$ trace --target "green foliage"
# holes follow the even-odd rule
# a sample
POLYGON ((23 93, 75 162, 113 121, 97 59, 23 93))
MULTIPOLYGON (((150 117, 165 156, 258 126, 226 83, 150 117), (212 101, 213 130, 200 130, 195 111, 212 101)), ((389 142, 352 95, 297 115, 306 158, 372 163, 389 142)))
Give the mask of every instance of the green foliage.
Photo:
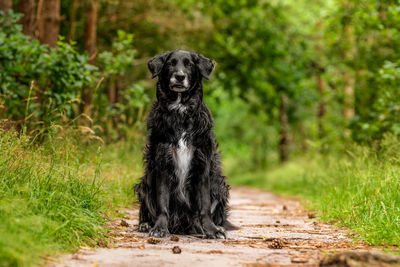
MULTIPOLYGON (((350 125, 353 139, 358 142, 368 143, 375 140, 381 140, 385 132, 398 133, 395 107, 392 105, 399 99, 397 94, 398 82, 395 74, 400 56, 400 28, 399 24, 400 6, 398 1, 390 1, 371 0, 367 1, 351 1, 346 5, 340 3, 337 9, 332 12, 329 26, 332 30, 327 37, 329 48, 326 53, 337 63, 337 68, 331 68, 337 75, 346 72, 354 76, 355 82, 354 104, 355 116, 350 125), (345 60, 346 52, 352 55, 345 60)), ((339 86, 343 86, 343 79, 331 78, 339 86)), ((339 99, 344 96, 339 93, 339 99)))
POLYGON ((100 67, 102 71, 103 75, 107 76, 114 75, 123 75, 128 68, 132 65, 134 60, 134 56, 136 52, 132 47, 134 38, 134 34, 129 34, 121 30, 118 30, 117 35, 117 39, 113 42, 111 47, 111 51, 105 51, 99 54, 98 59, 100 67))
MULTIPOLYGON (((83 51, 84 19, 83 4, 79 4, 77 11, 76 36, 77 43, 67 44, 62 38, 55 50, 24 36, 18 23, 19 15, 0 16, 0 118, 30 133, 37 131, 48 134, 59 124, 74 125, 81 111, 78 104, 83 90, 94 89, 92 112, 92 130, 86 127, 76 128, 92 133, 91 137, 78 137, 81 144, 100 135, 109 142, 129 137, 131 141, 144 143, 144 119, 155 92, 144 62, 150 57, 166 50, 181 48, 196 51, 216 60, 218 64, 211 81, 204 81, 205 100, 211 109, 215 120, 215 130, 228 174, 235 176, 244 171, 259 170, 234 181, 303 196, 315 202, 314 208, 322 210, 323 218, 338 221, 355 229, 371 243, 394 244, 399 241, 397 211, 398 172, 397 168, 400 128, 400 5, 399 1, 367 0, 273 0, 214 1, 206 0, 136 0, 119 1, 103 0, 101 4, 97 31, 99 52, 94 66, 88 64, 88 57, 83 51), (276 165, 281 126, 279 115, 282 96, 288 97, 287 114, 291 154, 303 156, 308 150, 311 155, 265 174, 261 169, 276 165), (342 155, 351 142, 350 138, 371 148, 362 150, 342 155), (343 116, 345 108, 354 108, 355 116, 350 119, 343 116), (355 90, 353 95, 344 94, 346 85, 355 90), (327 113, 319 114, 321 105, 327 113), (131 34, 118 29, 130 29, 131 34)), ((99 211, 90 201, 104 200, 101 191, 114 203, 127 203, 131 196, 130 185, 124 178, 114 180, 109 177, 132 177, 128 164, 131 158, 137 159, 140 154, 136 142, 130 153, 118 145, 106 152, 107 163, 101 166, 111 184, 103 187, 93 196, 80 166, 93 166, 76 153, 51 161, 48 148, 56 146, 47 144, 37 152, 22 139, 20 148, 42 164, 38 170, 29 160, 27 166, 36 172, 34 181, 41 185, 40 180, 59 173, 47 168, 61 166, 61 173, 72 166, 78 170, 70 175, 82 178, 79 185, 90 200, 86 208, 99 211)), ((37 211, 24 194, 22 200, 8 191, 10 211, 21 200, 27 208, 20 210, 29 214, 37 211)), ((20 234, 25 231, 32 248, 44 240, 25 228, 20 234)), ((65 233, 65 240, 51 235, 47 237, 61 246, 77 245, 66 240, 70 237, 65 233)), ((70 0, 62 1, 62 17, 69 18, 70 0)), ((48 213, 37 215, 39 228, 47 224, 48 213)), ((68 19, 61 21, 61 33, 65 35, 69 32, 68 19)), ((60 194, 47 188, 48 192, 38 191, 45 198, 60 194)), ((67 186, 66 196, 74 189, 74 182, 67 185, 60 182, 59 186, 67 186)), ((61 136, 75 127, 58 127, 61 136)), ((13 177, 31 177, 12 169, 13 177)), ((6 221, 4 230, 12 226, 13 221, 6 221)), ((24 193, 34 189, 22 186, 24 193)), ((58 191, 57 177, 52 184, 58 191)), ((0 248, 0 255, 12 255, 12 250, 2 254, 0 248)), ((19 261, 23 254, 12 256, 19 261)), ((87 155, 98 155, 94 150, 87 155)), ((78 191, 77 198, 84 198, 78 191)), ((38 196, 35 203, 42 203, 38 196)), ((24 224, 35 223, 33 219, 24 224)))
POLYGON ((341 226, 346 226, 357 233, 356 237, 366 241, 373 245, 397 245, 400 241, 400 226, 399 215, 400 199, 399 194, 400 170, 398 166, 399 156, 398 149, 400 143, 398 139, 387 136, 384 140, 385 146, 382 153, 386 157, 378 159, 375 151, 365 147, 350 147, 346 154, 312 155, 291 162, 283 166, 276 167, 267 172, 262 171, 243 174, 238 174, 231 178, 231 182, 235 184, 255 186, 281 193, 300 196, 307 200, 307 206, 318 211, 322 220, 335 222, 341 226))
POLYGON ((4 96, 0 100, 0 104, 3 108, 0 112, 0 118, 4 118, 24 124, 29 130, 37 130, 42 131, 48 129, 51 123, 59 122, 62 115, 68 118, 73 118, 79 114, 73 103, 78 101, 80 92, 83 87, 93 86, 96 80, 96 67, 88 64, 86 55, 79 54, 73 47, 60 39, 57 49, 42 45, 36 40, 31 40, 21 32, 21 26, 16 23, 21 16, 10 12, 8 16, 0 16, 0 95, 4 96))
POLYGON ((263 1, 242 1, 239 5, 234 1, 230 2, 222 1, 215 1, 211 4, 213 8, 211 15, 215 31, 210 41, 213 45, 206 53, 217 60, 219 66, 217 79, 219 79, 223 87, 229 90, 239 90, 240 96, 247 100, 253 108, 260 108, 271 115, 279 102, 279 96, 281 92, 294 97, 300 89, 299 84, 299 78, 303 75, 302 62, 305 58, 295 58, 297 53, 301 54, 303 50, 301 43, 292 43, 295 37, 291 31, 287 28, 288 24, 287 19, 280 6, 275 6, 263 1))
MULTIPOLYGON (((233 121, 235 133, 219 130, 220 142, 232 148, 239 143, 246 143, 248 148, 233 153, 243 155, 243 162, 253 162, 254 166, 263 166, 276 151, 281 126, 278 119, 280 101, 282 93, 289 98, 288 116, 292 140, 292 151, 300 154, 305 143, 326 148, 341 142, 350 132, 355 141, 364 142, 381 139, 385 132, 397 133, 396 92, 397 83, 387 75, 396 70, 400 54, 399 5, 397 1, 370 0, 366 1, 313 0, 309 1, 300 0, 266 1, 262 0, 240 1, 179 0, 173 1, 103 1, 99 13, 98 37, 99 51, 96 64, 100 71, 87 64, 87 57, 76 52, 77 47, 83 47, 83 4, 78 5, 76 29, 78 43, 75 48, 62 42, 57 49, 50 49, 26 38, 20 33, 16 18, 2 17, 2 68, 0 116, 20 123, 26 119, 27 128, 38 129, 64 118, 75 118, 80 112, 76 103, 85 88, 95 87, 93 123, 101 125, 106 140, 115 140, 128 136, 131 128, 142 133, 144 115, 149 106, 152 84, 145 81, 148 77, 144 62, 148 57, 168 49, 183 48, 195 50, 215 59, 219 63, 212 82, 206 85, 206 94, 218 121, 224 121, 228 112, 240 113, 237 117, 257 125, 253 134, 244 134, 249 127, 233 121), (346 72, 354 79, 355 115, 351 123, 342 115, 346 96, 343 92, 346 72), (325 102, 327 113, 323 119, 323 134, 319 134, 316 117, 318 104, 325 102), (317 74, 322 75, 325 91, 318 94, 317 74), (116 101, 106 94, 113 88, 118 91, 116 101), (222 89, 227 94, 223 100, 218 95, 222 89), (120 29, 133 29, 134 35, 125 32, 120 29), (7 24, 5 20, 14 20, 7 24), (298 129, 304 129, 301 135, 298 129)), ((62 14, 69 18, 69 0, 62 4, 62 14)), ((66 22, 61 22, 62 33, 67 35, 69 28, 66 22)))
POLYGON ((136 52, 133 48, 134 36, 119 29, 117 38, 112 44, 111 51, 105 51, 99 54, 98 59, 98 64, 101 70, 101 74, 105 79, 96 95, 95 104, 95 116, 105 131, 108 138, 112 140, 116 140, 127 135, 129 130, 134 126, 138 126, 142 130, 143 110, 150 100, 143 87, 138 83, 129 84, 123 81, 123 77, 126 72, 130 71, 133 64, 136 52), (115 95, 114 104, 110 99, 110 92, 115 95))
POLYGON ((62 249, 79 246, 82 242, 89 241, 94 238, 101 238, 101 225, 104 220, 98 212, 102 206, 99 196, 100 185, 95 181, 99 178, 97 171, 84 178, 80 169, 81 160, 77 158, 76 152, 72 151, 65 146, 62 150, 54 144, 49 144, 49 150, 42 148, 32 150, 29 145, 29 140, 25 137, 19 138, 13 133, 0 132, 0 148, 2 156, 0 167, 0 214, 1 218, 0 229, 2 238, 0 242, 0 262, 7 265, 28 265, 32 260, 37 261, 37 254, 42 253, 47 249, 51 252, 62 249), (64 158, 70 158, 67 162, 64 158))
POLYGON ((96 246, 98 242, 107 242, 104 238, 105 230, 102 224, 108 219, 103 215, 112 213, 116 207, 132 203, 132 186, 139 174, 141 164, 138 157, 131 157, 138 153, 138 146, 122 144, 102 148, 95 144, 86 147, 70 138, 49 138, 45 143, 38 147, 32 145, 30 139, 25 135, 17 137, 17 133, 0 131, 0 215, 0 266, 30 266, 38 263, 40 255, 46 255, 61 251, 69 251, 82 245, 91 246, 96 246), (123 161, 123 155, 128 160, 123 161))
POLYGON ((362 121, 357 117, 355 121, 353 136, 357 140, 363 141, 380 140, 383 138, 385 133, 392 133, 400 137, 400 68, 399 63, 394 63, 387 61, 384 65, 378 72, 375 77, 376 83, 376 87, 379 89, 376 93, 376 98, 367 118, 362 121))
POLYGON ((133 34, 128 34, 122 31, 118 31, 116 40, 113 44, 110 51, 103 51, 98 58, 98 67, 89 64, 87 53, 79 54, 73 45, 65 42, 61 36, 57 48, 50 48, 45 45, 40 45, 38 40, 31 40, 21 32, 21 26, 16 24, 21 16, 10 12, 9 16, 0 16, 0 96, 0 119, 5 119, 28 132, 38 132, 34 134, 46 134, 51 125, 69 123, 80 115, 81 110, 79 106, 82 91, 90 87, 97 87, 94 96, 94 124, 102 127, 106 131, 96 133, 105 135, 107 140, 114 140, 127 135, 128 129, 135 125, 142 125, 145 105, 149 103, 149 99, 143 87, 138 83, 123 84, 122 78, 133 64, 136 51, 132 48, 133 44, 133 34), (107 91, 110 86, 118 87, 119 96, 115 104, 110 105, 107 96, 107 91), (98 82, 103 81, 98 89, 98 82))
POLYGON ((268 161, 275 161, 276 136, 277 136, 276 128, 267 123, 271 120, 266 112, 255 112, 251 110, 251 106, 244 100, 238 96, 238 92, 230 92, 223 89, 224 87, 220 84, 218 80, 213 80, 210 85, 205 85, 210 88, 205 96, 205 101, 210 108, 213 114, 215 122, 215 132, 220 145, 220 149, 223 155, 226 170, 230 173, 245 169, 265 168, 268 161))
MULTIPOLYGON (((222 152, 227 146, 229 150, 227 154, 243 165, 250 168, 265 167, 268 161, 276 159, 276 149, 278 142, 278 133, 281 126, 278 121, 278 112, 282 93, 289 98, 289 121, 294 123, 299 119, 295 115, 300 107, 296 104, 303 99, 305 92, 310 90, 306 87, 302 87, 301 81, 307 71, 304 41, 299 40, 299 36, 289 28, 289 22, 282 6, 263 1, 203 1, 203 7, 199 4, 194 7, 201 10, 205 16, 209 17, 213 26, 213 33, 194 46, 199 50, 217 61, 217 68, 210 85, 205 84, 207 101, 210 105, 216 119, 217 137, 221 142, 222 152)), ((193 10, 192 1, 181 1, 184 7, 188 6, 193 10)))

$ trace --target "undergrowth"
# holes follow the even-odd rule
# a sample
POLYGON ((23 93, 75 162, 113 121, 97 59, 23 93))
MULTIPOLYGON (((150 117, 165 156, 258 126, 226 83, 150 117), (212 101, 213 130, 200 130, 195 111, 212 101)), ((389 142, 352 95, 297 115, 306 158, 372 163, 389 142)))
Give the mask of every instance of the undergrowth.
POLYGON ((382 245, 397 246, 400 242, 400 168, 398 164, 399 156, 394 148, 398 147, 398 143, 392 143, 385 149, 379 153, 366 148, 354 147, 341 154, 333 153, 326 155, 315 154, 295 160, 271 170, 244 174, 237 174, 231 178, 231 183, 259 187, 283 194, 300 196, 305 199, 308 207, 319 211, 322 220, 335 222, 342 226, 346 226, 358 233, 360 238, 372 245, 382 245))
POLYGON ((105 237, 106 230, 103 225, 109 215, 121 206, 126 206, 133 203, 133 185, 141 170, 141 156, 140 148, 135 145, 117 144, 105 146, 99 144, 81 145, 72 138, 49 138, 45 143, 38 146, 31 143, 31 139, 25 136, 19 136, 11 131, 5 132, 0 130, 0 266, 29 266, 40 263, 41 257, 62 252, 72 251, 80 246, 94 246, 106 242, 105 237))
MULTIPOLYGON (((46 255, 55 255, 59 253, 73 251, 81 246, 96 246, 107 242, 104 224, 110 215, 115 216, 117 209, 131 205, 134 201, 133 186, 142 172, 142 139, 138 143, 122 142, 110 145, 103 145, 97 140, 92 140, 90 145, 75 137, 70 139, 65 135, 50 135, 45 142, 40 145, 32 144, 32 139, 11 131, 0 131, 0 266, 29 266, 39 264, 46 255)), ((400 142, 388 140, 381 143, 379 152, 361 147, 353 147, 342 153, 313 153, 268 170, 230 175, 230 183, 236 185, 249 185, 288 195, 297 195, 305 199, 309 208, 317 210, 322 220, 335 222, 348 227, 358 233, 360 238, 373 245, 396 245, 400 243, 400 152, 400 142)), ((226 173, 233 173, 228 167, 226 173)))

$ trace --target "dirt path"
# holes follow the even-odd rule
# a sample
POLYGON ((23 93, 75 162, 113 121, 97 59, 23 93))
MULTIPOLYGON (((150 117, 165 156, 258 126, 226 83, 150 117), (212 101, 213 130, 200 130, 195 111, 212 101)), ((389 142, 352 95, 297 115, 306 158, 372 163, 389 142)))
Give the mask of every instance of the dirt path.
POLYGON ((170 237, 163 239, 158 244, 150 244, 147 235, 136 231, 137 223, 137 210, 129 210, 127 219, 128 227, 121 226, 121 219, 112 222, 112 240, 110 248, 88 249, 82 249, 75 254, 62 257, 59 263, 52 266, 206 266, 295 266, 299 265, 312 266, 318 265, 322 257, 330 252, 347 251, 364 251, 370 249, 359 243, 352 242, 346 234, 345 230, 316 222, 313 215, 303 210, 297 200, 279 197, 267 192, 246 188, 233 188, 231 192, 231 221, 240 226, 240 230, 228 232, 228 240, 206 240, 191 236, 178 236, 179 241, 172 241, 170 237), (172 249, 177 245, 182 253, 174 254, 172 249))

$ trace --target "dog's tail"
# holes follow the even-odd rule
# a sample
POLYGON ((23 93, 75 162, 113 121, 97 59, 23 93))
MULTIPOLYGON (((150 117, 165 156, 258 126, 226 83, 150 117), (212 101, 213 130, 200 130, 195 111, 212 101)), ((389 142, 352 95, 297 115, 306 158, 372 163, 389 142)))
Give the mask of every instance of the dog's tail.
POLYGON ((226 230, 230 231, 234 230, 238 230, 241 228, 231 223, 230 221, 226 220, 225 221, 223 225, 223 226, 225 229, 226 230))

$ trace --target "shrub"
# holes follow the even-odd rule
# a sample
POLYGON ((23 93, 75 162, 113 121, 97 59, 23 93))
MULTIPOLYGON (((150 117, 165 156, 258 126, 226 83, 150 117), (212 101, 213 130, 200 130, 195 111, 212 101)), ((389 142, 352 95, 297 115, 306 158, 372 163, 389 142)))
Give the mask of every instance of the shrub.
POLYGON ((36 130, 45 131, 53 123, 59 121, 63 118, 74 118, 79 112, 77 104, 82 88, 94 85, 97 79, 97 68, 89 64, 87 55, 78 53, 73 46, 64 42, 61 37, 57 48, 53 48, 39 44, 38 40, 31 40, 21 32, 21 26, 16 24, 21 16, 10 11, 6 16, 0 16, 0 91, 1 97, 0 102, 0 118, 6 118, 20 128, 23 124, 30 131, 36 130))

